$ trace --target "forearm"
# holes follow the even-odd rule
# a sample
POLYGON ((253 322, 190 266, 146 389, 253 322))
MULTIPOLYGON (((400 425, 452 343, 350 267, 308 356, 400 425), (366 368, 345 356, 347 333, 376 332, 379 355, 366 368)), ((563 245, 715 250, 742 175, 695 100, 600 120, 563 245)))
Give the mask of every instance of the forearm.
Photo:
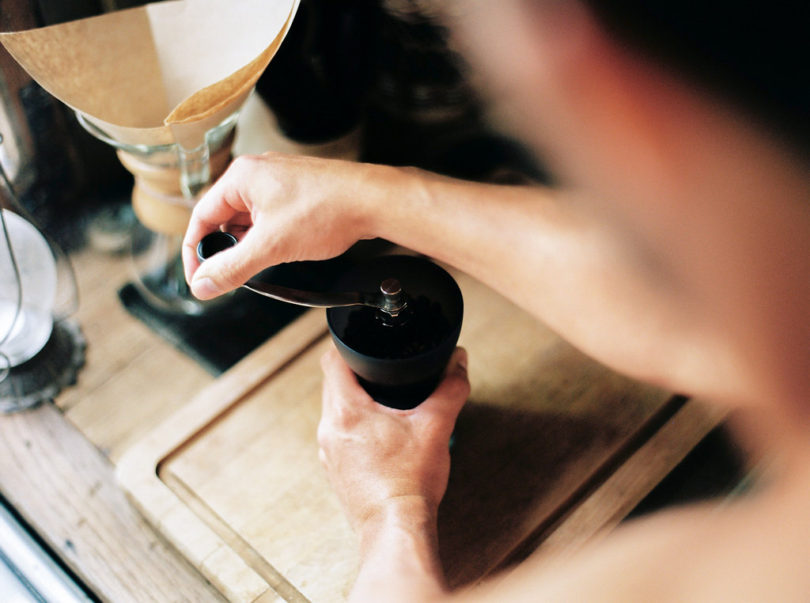
POLYGON ((379 176, 371 179, 376 185, 373 193, 355 199, 366 219, 365 227, 370 236, 380 237, 443 262, 482 281, 567 336, 564 326, 566 318, 561 315, 556 321, 548 313, 554 309, 553 297, 560 294, 555 288, 559 281, 553 265, 543 257, 553 258, 560 268, 571 274, 570 264, 565 268, 559 263, 575 259, 563 249, 573 244, 577 228, 563 223, 569 222, 549 188, 490 185, 450 178, 415 168, 396 168, 380 166, 379 176), (562 233, 571 233, 568 241, 562 240, 562 233))
POLYGON ((678 297, 683 294, 676 279, 645 245, 643 237, 630 224, 621 222, 617 214, 605 214, 600 204, 542 187, 513 187, 477 184, 432 175, 418 170, 403 170, 396 188, 398 197, 375 214, 372 226, 377 235, 429 255, 478 278, 548 324, 569 341, 601 361, 635 377, 663 382, 662 374, 673 366, 661 351, 662 342, 668 343, 667 353, 678 354, 678 338, 686 333, 683 325, 690 322, 678 297))
POLYGON ((367 520, 359 530, 361 558, 361 567, 351 595, 352 602, 404 601, 434 601, 443 599, 446 594, 444 577, 438 556, 438 545, 435 512, 428 509, 422 500, 416 497, 407 497, 390 503, 376 516, 367 520))
POLYGON ((400 171, 394 189, 402 192, 382 211, 374 213, 372 228, 379 236, 436 258, 480 279, 535 314, 543 308, 536 300, 539 288, 552 289, 544 286, 537 268, 542 256, 558 256, 562 246, 576 242, 563 240, 569 233, 575 236, 582 229, 573 223, 569 208, 563 208, 553 190, 541 187, 488 185, 447 178, 417 169, 406 168, 400 171))

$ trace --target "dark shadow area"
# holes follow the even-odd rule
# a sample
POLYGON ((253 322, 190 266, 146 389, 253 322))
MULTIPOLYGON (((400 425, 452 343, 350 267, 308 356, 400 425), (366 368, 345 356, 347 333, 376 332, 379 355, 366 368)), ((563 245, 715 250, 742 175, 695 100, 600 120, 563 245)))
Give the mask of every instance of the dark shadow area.
POLYGON ((439 537, 442 560, 451 586, 459 586, 479 577, 508 555, 516 543, 533 532, 562 506, 566 505, 588 476, 595 475, 605 458, 605 449, 619 448, 623 439, 614 426, 586 417, 513 409, 472 402, 466 406, 458 419, 452 452, 452 468, 447 492, 439 511, 439 537))
POLYGON ((725 425, 720 425, 709 433, 659 484, 626 518, 629 519, 674 506, 724 497, 736 489, 746 477, 747 473, 744 456, 725 425))
MULTIPOLYGON (((453 439, 451 473, 447 492, 439 511, 439 537, 441 558, 451 587, 456 588, 477 579, 513 556, 516 543, 530 540, 560 517, 586 493, 607 477, 639 438, 644 439, 680 405, 672 403, 628 433, 594 416, 506 408, 472 401, 464 409, 459 417, 453 439)), ((737 489, 746 476, 745 458, 725 426, 721 425, 710 432, 659 484, 627 517, 632 518, 678 505, 726 496, 737 489)))

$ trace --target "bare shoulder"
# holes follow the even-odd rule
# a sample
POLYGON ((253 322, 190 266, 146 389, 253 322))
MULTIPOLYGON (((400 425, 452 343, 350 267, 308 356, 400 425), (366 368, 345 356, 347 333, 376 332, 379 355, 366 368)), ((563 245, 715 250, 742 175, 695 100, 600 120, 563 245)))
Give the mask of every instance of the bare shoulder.
POLYGON ((731 503, 703 504, 660 513, 628 522, 588 548, 565 560, 532 558, 508 575, 495 580, 475 593, 465 593, 471 600, 550 601, 727 601, 810 601, 810 483, 807 488, 767 492, 731 503))

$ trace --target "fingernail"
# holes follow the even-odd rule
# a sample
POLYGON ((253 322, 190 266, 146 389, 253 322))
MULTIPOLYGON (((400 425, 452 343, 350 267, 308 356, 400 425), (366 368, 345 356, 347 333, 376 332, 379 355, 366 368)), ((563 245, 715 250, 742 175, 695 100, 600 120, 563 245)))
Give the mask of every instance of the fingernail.
POLYGON ((207 277, 204 277, 199 279, 194 280, 191 286, 192 293, 197 297, 201 299, 209 299, 217 296, 221 294, 221 289, 215 284, 213 280, 207 277))

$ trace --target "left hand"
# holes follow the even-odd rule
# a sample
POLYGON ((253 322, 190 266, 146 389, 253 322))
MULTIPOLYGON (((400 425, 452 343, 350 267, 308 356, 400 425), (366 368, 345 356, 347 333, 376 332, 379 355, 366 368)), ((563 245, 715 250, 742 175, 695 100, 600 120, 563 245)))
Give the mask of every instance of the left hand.
POLYGON ((450 467, 449 441, 458 415, 469 394, 470 388, 466 370, 467 356, 465 349, 458 348, 449 362, 445 377, 431 396, 414 409, 396 410, 376 403, 359 385, 356 378, 334 348, 321 359, 324 373, 323 412, 318 431, 319 455, 354 530, 361 531, 365 523, 377 519, 391 507, 405 501, 414 501, 434 515, 446 490, 450 467))

